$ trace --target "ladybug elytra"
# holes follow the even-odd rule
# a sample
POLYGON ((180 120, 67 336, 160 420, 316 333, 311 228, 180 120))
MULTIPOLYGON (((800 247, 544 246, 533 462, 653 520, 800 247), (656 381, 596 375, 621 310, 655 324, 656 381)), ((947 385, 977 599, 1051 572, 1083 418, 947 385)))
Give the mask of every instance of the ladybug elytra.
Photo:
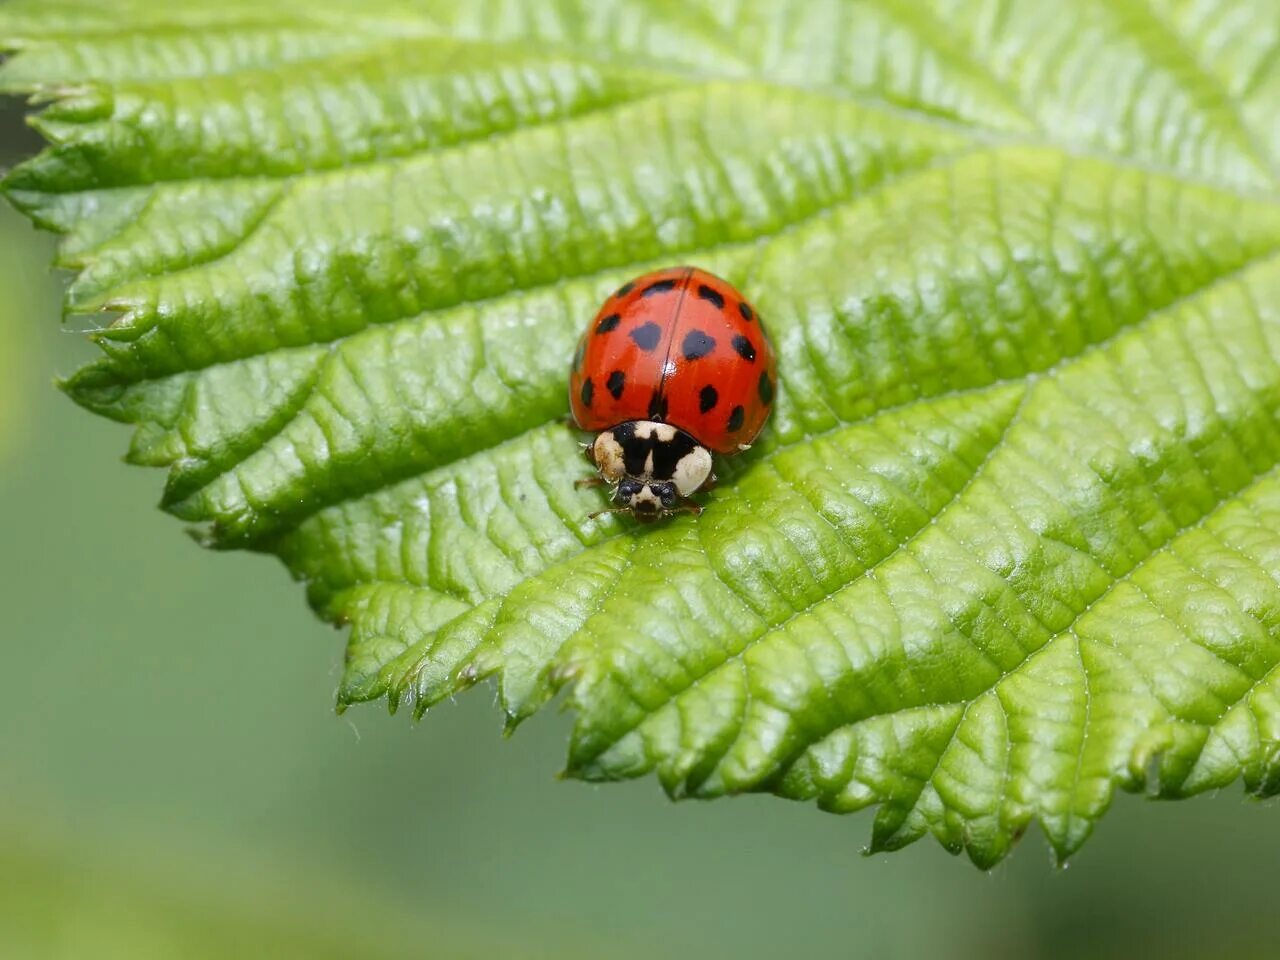
POLYGON ((701 508, 686 498, 714 483, 712 454, 731 455, 749 447, 768 419, 777 385, 774 353, 755 310, 733 286, 708 272, 689 266, 651 272, 623 285, 603 305, 580 339, 570 377, 570 403, 578 427, 598 434, 584 451, 599 473, 581 483, 613 487, 614 512, 630 512, 641 522, 678 512, 700 513, 701 508))

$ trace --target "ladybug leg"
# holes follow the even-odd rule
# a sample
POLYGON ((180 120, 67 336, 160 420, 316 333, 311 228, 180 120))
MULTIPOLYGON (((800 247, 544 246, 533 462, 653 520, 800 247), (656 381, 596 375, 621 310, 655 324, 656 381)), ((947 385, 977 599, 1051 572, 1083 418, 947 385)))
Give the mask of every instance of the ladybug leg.
POLYGON ((718 484, 718 477, 713 473, 708 476, 706 481, 698 488, 698 493, 709 491, 716 488, 718 484))
POLYGON ((692 501, 685 501, 680 505, 665 512, 670 515, 682 513, 688 513, 697 516, 701 514, 704 508, 700 505, 692 501))
POLYGON ((598 474, 594 474, 589 476, 580 478, 574 482, 575 487, 579 488, 596 487, 604 485, 608 482, 598 474))

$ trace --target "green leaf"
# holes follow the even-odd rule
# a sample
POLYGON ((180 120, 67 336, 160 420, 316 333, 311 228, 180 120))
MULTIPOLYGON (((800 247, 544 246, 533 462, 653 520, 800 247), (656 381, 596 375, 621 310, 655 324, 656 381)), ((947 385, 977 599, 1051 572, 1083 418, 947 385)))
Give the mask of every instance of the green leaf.
POLYGON ((576 715, 567 772, 594 780, 654 774, 674 797, 769 791, 844 812, 877 804, 872 849, 895 849, 927 833, 987 866, 1037 820, 1061 859, 1078 849, 1119 788, 1175 798, 1242 781, 1258 797, 1280 791, 1280 124, 1280 10, 1272 0, 930 2, 527 0, 224 0, 186 4, 19 1, 0 9, 0 34, 14 51, 0 85, 34 95, 49 149, 9 174, 7 195, 38 222, 63 234, 60 264, 75 270, 67 312, 101 314, 101 357, 65 383, 77 403, 136 427, 130 459, 169 470, 163 503, 211 545, 279 554, 325 618, 352 627, 340 704, 383 697, 419 711, 494 676, 511 726, 563 690, 576 715), (565 372, 576 336, 605 294, 636 273, 678 261, 722 273, 755 300, 780 354, 780 390, 772 423, 757 448, 729 463, 703 514, 641 529, 616 518, 588 521, 600 495, 572 486, 584 469, 566 415, 565 372))

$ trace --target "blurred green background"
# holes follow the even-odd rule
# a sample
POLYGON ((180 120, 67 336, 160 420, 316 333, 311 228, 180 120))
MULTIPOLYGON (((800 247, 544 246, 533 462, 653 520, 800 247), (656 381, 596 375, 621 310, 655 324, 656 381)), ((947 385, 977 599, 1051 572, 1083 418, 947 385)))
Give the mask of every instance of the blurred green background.
MULTIPOLYGON (((1175 805, 1124 797, 1067 871, 1054 870, 1042 839, 1031 834, 1007 863, 986 875, 927 841, 894 855, 863 858, 871 814, 835 818, 807 807, 764 798, 672 805, 652 781, 604 787, 556 781, 568 718, 547 713, 504 742, 492 695, 483 690, 435 710, 419 725, 371 706, 333 715, 343 637, 310 617, 299 588, 271 558, 203 552, 155 508, 161 477, 120 463, 128 433, 75 408, 50 383, 91 353, 83 339, 58 323, 58 278, 49 268, 53 242, 6 208, 0 212, 0 553, 4 694, 0 702, 0 958, 357 957, 867 957, 1276 956, 1275 870, 1280 849, 1277 807, 1247 802, 1238 790, 1175 805)), ((0 118, 0 164, 35 147, 11 103, 0 118)))

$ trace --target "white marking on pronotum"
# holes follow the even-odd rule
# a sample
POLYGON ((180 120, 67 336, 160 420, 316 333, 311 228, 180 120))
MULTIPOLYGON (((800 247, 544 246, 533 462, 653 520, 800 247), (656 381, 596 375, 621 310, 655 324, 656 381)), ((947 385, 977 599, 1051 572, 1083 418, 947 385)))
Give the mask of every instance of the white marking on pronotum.
POLYGON ((591 448, 593 460, 597 465, 602 476, 611 483, 615 483, 625 476, 624 452, 621 445, 616 439, 611 431, 605 431, 598 435, 591 448))
POLYGON ((700 489, 710 476, 713 465, 711 454, 706 448, 699 445, 695 447, 675 464, 672 479, 680 496, 688 496, 700 489))
POLYGON ((649 421, 636 421, 635 426, 635 437, 642 439, 655 439, 660 442, 669 442, 675 439, 677 430, 673 425, 649 421))

